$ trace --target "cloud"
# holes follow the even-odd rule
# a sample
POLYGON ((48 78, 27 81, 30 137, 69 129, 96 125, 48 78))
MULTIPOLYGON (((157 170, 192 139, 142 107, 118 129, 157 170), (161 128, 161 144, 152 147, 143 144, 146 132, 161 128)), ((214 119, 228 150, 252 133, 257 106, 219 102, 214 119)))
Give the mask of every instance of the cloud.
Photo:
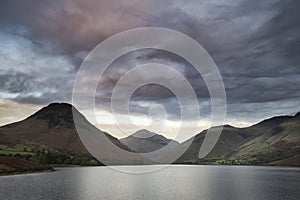
POLYGON ((0 47, 0 79, 0 99, 9 100, 15 102, 24 103, 39 104, 43 105, 55 101, 70 101, 72 85, 75 74, 73 65, 68 57, 42 53, 38 50, 33 42, 21 36, 12 35, 0 33, 2 44, 0 47))
MULTIPOLYGON (((159 26, 180 31, 190 36, 202 44, 215 61, 224 79, 228 101, 228 119, 234 123, 238 119, 243 119, 243 124, 277 114, 291 114, 299 108, 300 86, 300 4, 298 0, 267 0, 256 2, 249 0, 223 0, 185 1, 181 0, 151 1, 125 0, 121 1, 93 0, 82 1, 78 0, 54 0, 38 1, 28 0, 25 5, 16 0, 2 2, 0 10, 1 43, 0 50, 0 98, 7 101, 23 103, 39 104, 43 105, 53 101, 70 101, 74 78, 82 61, 89 51, 99 43, 108 37, 121 31, 137 27, 150 26, 159 26)), ((109 110, 112 90, 120 77, 133 67, 137 65, 153 62, 171 66, 186 77, 196 92, 202 113, 204 118, 209 118, 210 112, 209 93, 202 78, 187 61, 171 53, 149 49, 129 53, 116 60, 105 73, 97 90, 97 103, 103 110, 109 110)), ((162 87, 155 85, 149 85, 141 88, 133 94, 130 105, 131 111, 137 115, 147 114, 152 104, 161 103, 168 112, 169 119, 175 121, 180 118, 180 110, 174 94, 162 87)), ((87 86, 98 77, 89 77, 86 83, 87 86)), ((196 106, 192 104, 184 109, 192 109, 196 106)), ((129 81, 125 88, 136 83, 129 81)), ((142 78, 148 74, 140 74, 142 78)), ((174 77, 165 77, 171 80, 174 77)))
POLYGON ((89 51, 97 44, 106 38, 121 31, 144 25, 143 15, 148 3, 135 0, 120 1, 92 0, 87 0, 83 2, 80 0, 64 0, 60 1, 56 0, 48 0, 41 2, 37 2, 33 0, 28 0, 25 5, 16 0, 7 2, 3 2, 0 9, 2 25, 12 30, 16 26, 25 27, 29 33, 28 37, 41 45, 45 42, 51 43, 53 48, 59 53, 73 54, 79 51, 89 51))

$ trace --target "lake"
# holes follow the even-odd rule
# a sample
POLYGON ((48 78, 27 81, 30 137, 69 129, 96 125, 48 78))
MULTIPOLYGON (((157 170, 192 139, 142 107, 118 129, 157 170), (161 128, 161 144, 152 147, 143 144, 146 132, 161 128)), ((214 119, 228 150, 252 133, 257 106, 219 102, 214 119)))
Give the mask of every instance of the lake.
MULTIPOLYGON (((55 172, 7 176, 0 177, 0 200, 33 200, 37 199, 48 200, 58 200, 62 199, 71 200, 99 200, 106 199, 110 200, 119 199, 143 199, 150 200, 163 199, 180 200, 184 199, 207 200, 252 200, 293 200, 300 199, 300 168, 268 167, 226 166, 195 166, 173 165, 158 171, 144 174, 129 174, 116 171, 107 167, 58 168, 55 172)), ((130 166, 137 169, 145 166, 130 166)))

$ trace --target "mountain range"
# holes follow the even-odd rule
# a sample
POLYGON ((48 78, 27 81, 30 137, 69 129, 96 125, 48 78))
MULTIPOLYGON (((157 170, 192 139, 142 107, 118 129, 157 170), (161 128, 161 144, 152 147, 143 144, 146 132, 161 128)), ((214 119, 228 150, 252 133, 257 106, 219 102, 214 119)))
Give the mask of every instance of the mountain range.
MULTIPOLYGON (((145 130, 141 130, 125 138, 118 139, 105 132, 98 129, 87 121, 83 115, 71 105, 66 103, 52 103, 22 121, 17 122, 0 127, 0 157, 13 157, 16 159, 24 159, 30 162, 42 164, 69 165, 101 165, 101 163, 92 157, 81 141, 75 128, 73 117, 74 113, 78 116, 81 122, 79 128, 95 135, 105 136, 115 145, 121 149, 128 152, 137 153, 136 156, 119 158, 115 155, 116 153, 111 149, 102 148, 102 153, 109 157, 114 164, 148 164, 147 159, 140 157, 138 153, 147 153, 156 151, 162 148, 166 148, 170 155, 178 150, 187 149, 174 163, 193 164, 232 164, 255 165, 277 165, 300 166, 300 115, 299 113, 294 116, 280 116, 271 118, 249 127, 243 128, 238 128, 227 125, 223 126, 222 134, 214 148, 204 159, 198 159, 199 150, 207 133, 206 129, 185 142, 181 143, 174 140, 168 139, 161 135, 145 130)), ((0 168, 9 168, 8 164, 0 163, 0 168)), ((212 131, 219 127, 212 127, 212 131)))

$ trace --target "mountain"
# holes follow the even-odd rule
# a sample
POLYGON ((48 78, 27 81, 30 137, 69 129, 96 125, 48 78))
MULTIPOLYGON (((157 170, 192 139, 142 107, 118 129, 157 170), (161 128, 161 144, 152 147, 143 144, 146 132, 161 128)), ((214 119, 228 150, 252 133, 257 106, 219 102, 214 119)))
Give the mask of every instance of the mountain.
MULTIPOLYGON (((75 128, 72 110, 74 110, 75 114, 81 118, 80 120, 84 122, 86 127, 92 128, 96 129, 93 125, 88 122, 83 115, 78 112, 72 105, 65 103, 52 103, 30 116, 24 120, 1 127, 0 128, 0 143, 8 145, 25 144, 35 144, 56 149, 66 150, 71 151, 78 154, 89 154, 80 139, 75 128)), ((130 150, 126 146, 119 142, 119 140, 105 132, 101 131, 97 129, 99 134, 103 134, 107 136, 114 144, 126 150, 130 150)))
MULTIPOLYGON (((116 138, 98 129, 87 121, 85 117, 75 109, 72 105, 64 103, 52 103, 25 119, 21 121, 0 127, 0 156, 20 157, 27 160, 44 164, 91 165, 97 165, 101 164, 91 156, 89 152, 82 143, 76 130, 73 118, 73 113, 78 118, 80 122, 76 128, 86 132, 86 135, 91 135, 100 139, 104 138, 111 142, 112 144, 125 151, 131 151, 127 146, 123 144, 116 138)), ((106 156, 105 160, 109 163, 111 158, 114 163, 123 163, 132 160, 137 160, 139 159, 130 157, 126 158, 121 158, 107 145, 109 147, 101 148, 101 153, 106 156)))
MULTIPOLYGON (((264 121, 246 129, 249 133, 252 132, 256 132, 256 136, 251 140, 246 141, 242 143, 237 147, 236 152, 231 156, 235 159, 247 159, 251 162, 256 163, 275 161, 284 160, 295 156, 300 155, 300 113, 294 116, 285 116, 275 117, 264 121)), ((299 162, 294 164, 300 165, 299 162)))
POLYGON ((207 131, 203 131, 181 145, 184 146, 192 140, 192 142, 185 153, 176 161, 180 163, 217 164, 247 164, 251 165, 256 164, 270 164, 279 165, 300 166, 300 115, 299 113, 294 116, 281 116, 270 118, 250 127, 242 128, 238 128, 227 125, 223 127, 222 133, 217 143, 211 152, 205 158, 200 160, 198 157, 199 150, 202 144, 207 131))
POLYGON ((54 103, 43 108, 34 114, 30 116, 24 120, 1 127, 0 128, 0 133, 1 137, 0 143, 5 144, 11 146, 18 144, 36 144, 47 147, 64 150, 69 150, 79 154, 88 154, 88 152, 81 142, 74 127, 72 111, 72 106, 68 104, 62 103, 54 103))
POLYGON ((165 138, 164 136, 157 134, 151 132, 143 129, 144 130, 140 130, 133 134, 125 138, 121 139, 120 140, 120 141, 134 151, 140 153, 146 153, 155 151, 160 149, 170 144, 173 146, 176 145, 180 145, 177 141, 165 138))
MULTIPOLYGON (((217 159, 223 158, 239 144, 251 137, 252 136, 246 133, 242 130, 228 125, 225 125, 222 130, 222 133, 218 141, 211 152, 210 153, 206 158, 219 158, 217 159)), ((182 146, 190 145, 186 152, 182 155, 179 161, 190 161, 192 162, 198 160, 198 156, 200 148, 201 147, 208 130, 205 130, 195 136, 182 144, 182 146)), ((214 127, 210 129, 212 130, 212 131, 218 127, 214 127)))

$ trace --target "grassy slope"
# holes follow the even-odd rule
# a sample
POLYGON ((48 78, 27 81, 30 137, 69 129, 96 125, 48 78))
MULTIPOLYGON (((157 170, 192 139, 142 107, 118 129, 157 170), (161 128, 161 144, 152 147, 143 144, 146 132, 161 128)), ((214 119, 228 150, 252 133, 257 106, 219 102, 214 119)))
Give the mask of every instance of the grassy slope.
POLYGON ((280 160, 279 160, 269 163, 270 165, 285 166, 291 166, 300 167, 300 156, 299 154, 297 155, 291 156, 287 158, 280 160))
POLYGON ((237 159, 247 159, 254 162, 271 162, 276 163, 275 160, 284 160, 284 159, 294 155, 300 154, 300 124, 299 117, 290 118, 288 117, 280 122, 279 124, 275 124, 267 129, 261 130, 261 134, 249 141, 243 143, 239 146, 236 154, 231 157, 237 159))
MULTIPOLYGON (((206 131, 203 132, 195 136, 193 143, 177 162, 181 163, 210 164, 239 164, 258 165, 271 163, 275 165, 286 165, 285 163, 291 163, 291 159, 288 159, 300 155, 300 123, 299 114, 294 117, 290 116, 275 117, 264 121, 251 127, 245 128, 236 128, 228 126, 225 126, 219 139, 213 150, 204 159, 198 160, 198 153, 203 141, 206 131)), ((295 159, 292 159, 294 162, 291 166, 300 165, 299 160, 295 159)))
MULTIPOLYGON (((235 149, 235 147, 243 141, 247 140, 250 136, 250 135, 245 134, 241 129, 230 126, 229 127, 228 125, 223 127, 222 133, 217 143, 213 149, 205 159, 211 160, 218 159, 225 159, 228 153, 235 149)), ((195 162, 198 160, 198 156, 199 150, 203 142, 205 135, 208 131, 203 131, 194 138, 192 143, 188 149, 179 160, 181 162, 187 161, 191 162, 195 162)), ((185 145, 185 143, 182 144, 185 145)))

